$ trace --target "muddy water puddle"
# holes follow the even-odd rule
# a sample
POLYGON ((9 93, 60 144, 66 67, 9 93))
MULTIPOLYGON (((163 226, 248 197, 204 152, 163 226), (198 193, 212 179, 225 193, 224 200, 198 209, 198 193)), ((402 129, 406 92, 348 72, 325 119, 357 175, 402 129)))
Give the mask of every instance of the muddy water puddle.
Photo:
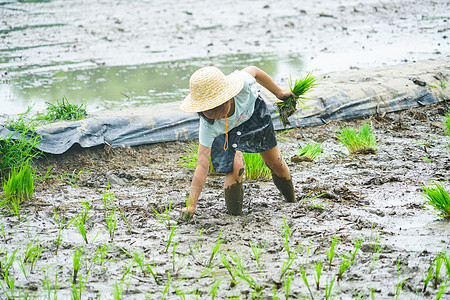
POLYGON ((303 63, 300 56, 291 55, 283 56, 267 53, 225 55, 203 59, 196 59, 173 61, 142 65, 122 66, 104 66, 89 62, 81 63, 67 62, 63 64, 42 66, 29 66, 27 70, 21 70, 17 66, 2 70, 0 85, 0 106, 5 108, 1 112, 5 114, 13 114, 22 113, 33 103, 36 109, 44 109, 46 101, 54 104, 64 96, 72 102, 78 104, 86 102, 89 111, 145 106, 157 103, 180 101, 189 93, 189 77, 195 70, 206 65, 214 65, 220 68, 227 74, 250 65, 258 65, 271 75, 275 79, 279 81, 282 77, 286 78, 290 74, 297 77, 303 70, 303 63))
POLYGON ((49 166, 53 166, 45 180, 38 181, 34 201, 24 205, 21 220, 7 214, 0 220, 5 233, 2 239, 0 258, 4 261, 17 249, 13 265, 15 280, 15 294, 27 292, 36 297, 45 298, 50 290, 60 298, 70 297, 76 288, 83 298, 96 297, 112 300, 114 293, 125 299, 163 298, 171 299, 188 298, 244 299, 259 298, 337 298, 348 299, 357 297, 381 299, 435 299, 441 289, 443 299, 450 296, 448 271, 443 265, 437 278, 426 284, 424 280, 437 256, 444 251, 449 252, 450 223, 425 210, 421 186, 435 180, 449 190, 450 139, 436 123, 442 122, 443 103, 389 115, 393 119, 401 118, 404 129, 398 129, 395 123, 377 121, 373 118, 342 123, 356 128, 363 122, 371 123, 378 141, 376 154, 351 156, 332 134, 340 128, 338 123, 315 127, 301 128, 278 134, 279 146, 291 170, 298 203, 285 203, 271 180, 244 181, 243 216, 233 217, 226 213, 222 176, 209 175, 195 215, 189 224, 176 222, 183 207, 192 174, 179 166, 187 141, 117 149, 104 148, 72 149, 66 154, 41 158, 36 164, 41 175, 45 173, 49 166), (322 141, 325 149, 324 154, 314 162, 292 163, 290 159, 301 145, 312 141, 322 141), (108 190, 108 182, 112 185, 117 225, 112 239, 105 219, 105 214, 103 193, 108 190), (86 227, 87 244, 73 221, 83 211, 84 203, 90 203, 86 227), (42 253, 35 262, 23 262, 28 245, 42 247, 42 253), (81 266, 76 283, 72 285, 75 248, 82 249, 81 266), (65 216, 61 231, 58 223, 65 216), (318 268, 322 275, 317 280, 318 268))

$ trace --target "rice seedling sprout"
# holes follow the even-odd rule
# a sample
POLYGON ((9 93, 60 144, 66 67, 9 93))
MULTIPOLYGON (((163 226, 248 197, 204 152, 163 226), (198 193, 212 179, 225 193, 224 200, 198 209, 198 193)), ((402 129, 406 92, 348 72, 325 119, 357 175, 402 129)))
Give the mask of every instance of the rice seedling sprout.
MULTIPOLYGON (((184 167, 191 171, 195 171, 195 170, 197 166, 197 156, 198 152, 199 144, 193 141, 192 142, 192 143, 186 147, 185 151, 185 155, 184 155, 180 157, 182 161, 179 165, 184 167)), ((210 162, 210 167, 209 171, 210 173, 214 173, 212 162, 210 162)))
POLYGON ((320 261, 316 263, 316 272, 314 276, 315 281, 316 285, 316 289, 319 290, 320 288, 320 279, 322 272, 322 266, 321 261, 320 261))
POLYGON ((72 221, 76 222, 75 223, 76 228, 77 227, 85 242, 86 242, 87 245, 88 243, 87 235, 85 227, 86 223, 89 218, 90 204, 87 202, 83 202, 82 208, 82 212, 79 213, 72 221))
POLYGON ((321 143, 315 143, 313 144, 308 144, 304 147, 300 148, 297 154, 298 157, 304 157, 309 161, 313 161, 322 154, 323 150, 322 145, 321 143))
POLYGON ((217 239, 216 243, 211 252, 211 253, 207 267, 212 267, 213 261, 214 258, 219 250, 219 248, 223 241, 221 238, 222 232, 222 230, 221 230, 217 239))
POLYGON ((15 169, 20 168, 24 165, 30 160, 37 157, 42 153, 35 147, 40 143, 40 138, 37 136, 29 138, 24 132, 20 133, 15 132, 15 133, 8 134, 4 137, 0 137, 0 178, 6 178, 11 171, 15 169))
POLYGON ((428 187, 424 185, 422 187, 424 191, 423 195, 427 200, 424 202, 433 208, 433 212, 439 216, 448 219, 450 218, 450 198, 449 194, 439 183, 433 182, 435 187, 428 187))
POLYGON ((300 271, 303 281, 309 292, 311 297, 311 299, 315 299, 314 295, 311 290, 304 267, 302 267, 301 266, 300 271))
POLYGON ((347 148, 350 153, 364 153, 365 151, 369 153, 374 153, 376 146, 376 139, 374 136, 370 126, 364 123, 358 128, 358 132, 354 129, 347 126, 342 127, 339 133, 336 134, 337 137, 342 144, 347 148))
POLYGON ((108 232, 110 236, 110 238, 111 242, 114 238, 115 233, 117 224, 117 216, 115 202, 115 197, 113 192, 111 188, 108 183, 108 189, 104 191, 103 192, 103 198, 102 196, 104 207, 104 215, 107 226, 108 232))
POLYGON ((243 153, 244 160, 245 166, 244 175, 246 179, 250 180, 260 178, 271 178, 271 172, 270 170, 264 162, 259 153, 243 153))
POLYGON ((27 200, 31 200, 33 195, 34 189, 34 176, 30 166, 26 163, 18 170, 13 170, 9 175, 7 181, 3 184, 4 198, 1 204, 10 210, 16 215, 20 218, 20 204, 27 200))
POLYGON ((331 243, 331 246, 329 251, 326 251, 326 254, 328 258, 328 262, 329 270, 331 270, 332 262, 335 255, 335 249, 336 247, 339 243, 339 237, 336 235, 335 234, 331 243))

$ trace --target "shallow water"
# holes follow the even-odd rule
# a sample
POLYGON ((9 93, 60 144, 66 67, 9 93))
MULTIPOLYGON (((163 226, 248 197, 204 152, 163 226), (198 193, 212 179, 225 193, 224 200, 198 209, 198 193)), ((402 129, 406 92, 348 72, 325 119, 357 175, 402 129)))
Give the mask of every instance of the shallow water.
POLYGON ((257 65, 264 69, 269 75, 278 80, 285 74, 291 74, 297 77, 303 70, 303 63, 300 57, 292 55, 288 56, 281 56, 268 53, 254 54, 227 55, 202 59, 194 59, 156 63, 143 65, 121 66, 100 66, 93 64, 84 64, 80 65, 67 62, 63 65, 47 66, 35 66, 29 70, 21 71, 14 69, 3 71, 8 73, 0 84, 0 107, 2 107, 2 113, 11 114, 24 112, 28 106, 33 105, 37 109, 44 109, 46 101, 54 104, 64 96, 72 102, 78 104, 86 102, 89 111, 145 106, 157 103, 180 101, 189 93, 189 78, 192 73, 199 68, 206 65, 214 65, 220 68, 226 74, 249 65, 257 65))
POLYGON ((343 2, 339 0, 315 1, 309 5, 292 0, 280 2, 274 1, 184 1, 89 1, 88 11, 85 2, 54 0, 50 1, 12 1, 0 3, 0 108, 0 115, 24 112, 27 106, 35 102, 38 109, 47 101, 53 103, 65 96, 74 103, 88 102, 88 111, 144 105, 159 102, 179 100, 186 95, 189 75, 198 67, 211 64, 223 67, 226 72, 253 63, 265 69, 276 80, 314 69, 319 73, 397 64, 447 55, 450 41, 447 34, 450 11, 448 1, 351 1, 343 2))

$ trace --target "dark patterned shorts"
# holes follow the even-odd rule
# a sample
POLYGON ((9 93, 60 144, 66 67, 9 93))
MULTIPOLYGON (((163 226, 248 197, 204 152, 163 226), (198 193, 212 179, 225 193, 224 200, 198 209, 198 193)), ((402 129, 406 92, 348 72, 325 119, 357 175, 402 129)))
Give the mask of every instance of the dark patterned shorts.
POLYGON ((250 119, 228 132, 228 149, 224 151, 225 134, 216 137, 212 145, 211 156, 214 171, 220 173, 228 173, 233 171, 233 163, 236 150, 249 153, 259 153, 270 149, 276 146, 277 143, 270 114, 264 101, 259 95, 255 102, 254 112, 250 119))

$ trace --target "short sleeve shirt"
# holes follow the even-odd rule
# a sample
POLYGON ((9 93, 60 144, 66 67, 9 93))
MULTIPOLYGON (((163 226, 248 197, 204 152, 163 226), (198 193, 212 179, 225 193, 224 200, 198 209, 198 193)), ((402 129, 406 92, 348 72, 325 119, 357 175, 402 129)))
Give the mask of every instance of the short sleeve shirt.
MULTIPOLYGON (((255 100, 258 96, 258 90, 255 78, 246 72, 236 70, 233 73, 243 79, 244 83, 242 90, 234 97, 235 103, 235 111, 233 115, 227 118, 227 126, 229 131, 246 121, 251 117, 254 111, 255 100)), ((209 124, 204 118, 200 118, 199 137, 199 143, 204 146, 211 147, 215 138, 220 135, 224 134, 226 131, 225 119, 215 120, 213 124, 209 124)))

